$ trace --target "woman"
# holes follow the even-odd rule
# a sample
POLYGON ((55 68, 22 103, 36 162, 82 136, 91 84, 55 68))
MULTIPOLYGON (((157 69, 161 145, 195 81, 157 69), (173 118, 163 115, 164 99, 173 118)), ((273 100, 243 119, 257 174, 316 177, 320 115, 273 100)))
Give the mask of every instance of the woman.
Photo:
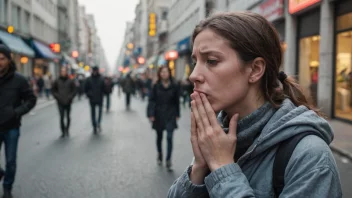
POLYGON ((332 130, 327 121, 321 117, 321 113, 311 105, 301 88, 294 79, 279 71, 282 59, 282 53, 277 32, 267 20, 259 15, 247 12, 217 14, 204 20, 197 25, 193 33, 193 52, 192 56, 195 66, 190 78, 194 85, 194 92, 191 96, 192 100, 191 129, 191 140, 194 157, 193 163, 180 178, 178 178, 169 190, 168 197, 172 198, 193 197, 217 197, 221 198, 252 197, 334 197, 341 197, 341 188, 337 168, 332 154, 328 145, 333 139, 332 130), (313 135, 305 136, 295 147, 283 172, 284 185, 281 192, 274 190, 273 183, 275 169, 273 168, 276 152, 281 142, 310 131, 313 135), (215 113, 219 113, 217 120, 215 113))
POLYGON ((177 121, 180 115, 179 100, 179 88, 176 83, 172 80, 170 68, 163 66, 158 69, 158 82, 154 85, 150 95, 147 113, 150 120, 153 124, 153 129, 155 129, 157 134, 157 138, 156 142, 157 146, 157 153, 158 151, 157 160, 158 164, 161 165, 163 157, 162 152, 162 147, 163 131, 166 130, 167 132, 167 146, 166 167, 171 171, 171 157, 173 145, 173 133, 177 126, 177 121))

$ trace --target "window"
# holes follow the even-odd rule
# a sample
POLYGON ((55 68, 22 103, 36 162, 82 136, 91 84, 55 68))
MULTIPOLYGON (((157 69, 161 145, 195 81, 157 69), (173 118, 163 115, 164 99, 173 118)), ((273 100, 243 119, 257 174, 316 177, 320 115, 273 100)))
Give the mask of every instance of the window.
POLYGON ((11 19, 11 26, 12 24, 15 28, 16 30, 19 26, 18 22, 17 24, 18 21, 17 16, 18 18, 17 10, 17 6, 14 4, 12 4, 11 9, 12 18, 11 19))
POLYGON ((336 73, 335 94, 335 115, 338 117, 350 120, 352 120, 352 30, 350 31, 342 32, 337 35, 336 44, 337 44, 336 49, 336 73))
POLYGON ((168 11, 167 13, 167 11, 163 11, 162 14, 161 20, 162 19, 163 20, 167 20, 168 11))
POLYGON ((313 36, 300 39, 299 46, 299 83, 307 90, 309 95, 311 96, 313 100, 312 102, 316 104, 317 100, 318 75, 319 67, 320 61, 319 63, 320 52, 319 48, 320 44, 320 36, 316 35, 317 36, 313 36))
POLYGON ((16 6, 17 12, 17 21, 16 22, 18 26, 17 28, 20 29, 22 29, 21 24, 21 20, 22 22, 21 17, 22 19, 21 14, 21 8, 18 6, 16 6))
POLYGON ((30 17, 31 17, 29 12, 27 11, 25 11, 24 17, 25 17, 23 21, 24 21, 23 28, 23 32, 26 33, 30 33, 29 28, 30 30, 30 17))

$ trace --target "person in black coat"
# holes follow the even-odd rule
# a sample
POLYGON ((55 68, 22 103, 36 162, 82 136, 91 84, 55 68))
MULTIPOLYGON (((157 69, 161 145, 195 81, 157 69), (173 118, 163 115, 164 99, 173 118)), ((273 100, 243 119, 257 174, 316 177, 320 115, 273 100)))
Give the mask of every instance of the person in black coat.
POLYGON ((60 115, 60 121, 62 134, 61 137, 69 136, 70 117, 71 105, 74 98, 77 92, 77 89, 75 84, 73 80, 69 79, 67 72, 67 70, 64 66, 62 69, 61 67, 61 72, 60 76, 53 84, 52 89, 52 93, 57 102, 60 115), (67 122, 65 126, 65 124, 64 119, 65 121, 65 115, 66 113, 67 122))
POLYGON ((86 80, 85 87, 85 92, 88 98, 89 98, 91 110, 91 116, 93 128, 94 130, 94 134, 97 134, 98 131, 101 131, 101 126, 100 126, 102 118, 102 113, 103 99, 105 92, 105 86, 104 79, 99 73, 99 67, 95 66, 92 71, 92 75, 86 80), (96 107, 98 107, 98 119, 96 119, 96 107))
POLYGON ((159 68, 158 73, 158 81, 153 87, 149 98, 149 102, 147 111, 147 115, 152 123, 153 123, 152 127, 156 130, 157 136, 157 142, 156 140, 158 154, 157 159, 158 164, 161 165, 163 156, 162 153, 162 147, 163 131, 166 130, 167 132, 167 145, 166 167, 171 171, 171 157, 173 146, 173 133, 177 126, 177 121, 180 116, 180 108, 179 104, 180 96, 180 90, 178 85, 172 80, 170 68, 164 66, 159 68))
MULTIPOLYGON (((10 49, 3 45, 0 45, 0 148, 3 142, 5 144, 6 172, 3 184, 4 192, 4 197, 12 197, 11 191, 15 178, 16 171, 18 142, 20 134, 21 118, 24 114, 28 113, 35 106, 37 99, 29 85, 29 84, 26 78, 16 72, 16 67, 14 62, 11 57, 11 53, 10 49)), ((1 170, 0 174, 4 172, 1 170)))
POLYGON ((108 77, 105 77, 104 81, 105 85, 105 89, 106 103, 106 111, 109 112, 110 110, 110 95, 112 94, 114 85, 112 78, 107 76, 108 77))

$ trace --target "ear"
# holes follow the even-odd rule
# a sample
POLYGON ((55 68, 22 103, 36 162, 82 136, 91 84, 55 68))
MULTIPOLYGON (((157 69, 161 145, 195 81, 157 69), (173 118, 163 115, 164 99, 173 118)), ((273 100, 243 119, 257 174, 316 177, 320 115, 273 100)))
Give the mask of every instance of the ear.
POLYGON ((248 82, 251 84, 258 82, 261 79, 265 72, 266 66, 266 61, 261 57, 256 57, 252 62, 250 66, 251 68, 251 72, 249 76, 248 82))

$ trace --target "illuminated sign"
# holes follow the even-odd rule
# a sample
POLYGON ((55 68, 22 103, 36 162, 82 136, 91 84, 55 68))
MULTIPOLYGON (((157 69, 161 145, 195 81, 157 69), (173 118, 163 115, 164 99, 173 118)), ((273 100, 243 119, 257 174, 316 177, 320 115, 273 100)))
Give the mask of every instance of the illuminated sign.
POLYGON ((72 51, 72 57, 74 58, 78 58, 79 54, 79 52, 77 51, 72 51))
POLYGON ((143 57, 138 57, 137 62, 140 64, 144 64, 145 62, 145 58, 143 57))
POLYGON ((154 37, 156 34, 156 14, 154 13, 150 13, 149 16, 149 36, 154 37))
POLYGON ((56 43, 51 43, 50 45, 50 49, 55 53, 60 53, 61 49, 61 48, 60 44, 56 43))
POLYGON ((14 31, 14 27, 12 26, 8 26, 7 30, 8 32, 8 33, 12 34, 14 31))
POLYGON ((292 14, 300 11, 321 1, 322 0, 289 0, 289 13, 292 14))
POLYGON ((174 50, 170 51, 169 51, 165 53, 165 60, 169 60, 168 61, 172 60, 176 60, 178 57, 178 52, 174 50))

